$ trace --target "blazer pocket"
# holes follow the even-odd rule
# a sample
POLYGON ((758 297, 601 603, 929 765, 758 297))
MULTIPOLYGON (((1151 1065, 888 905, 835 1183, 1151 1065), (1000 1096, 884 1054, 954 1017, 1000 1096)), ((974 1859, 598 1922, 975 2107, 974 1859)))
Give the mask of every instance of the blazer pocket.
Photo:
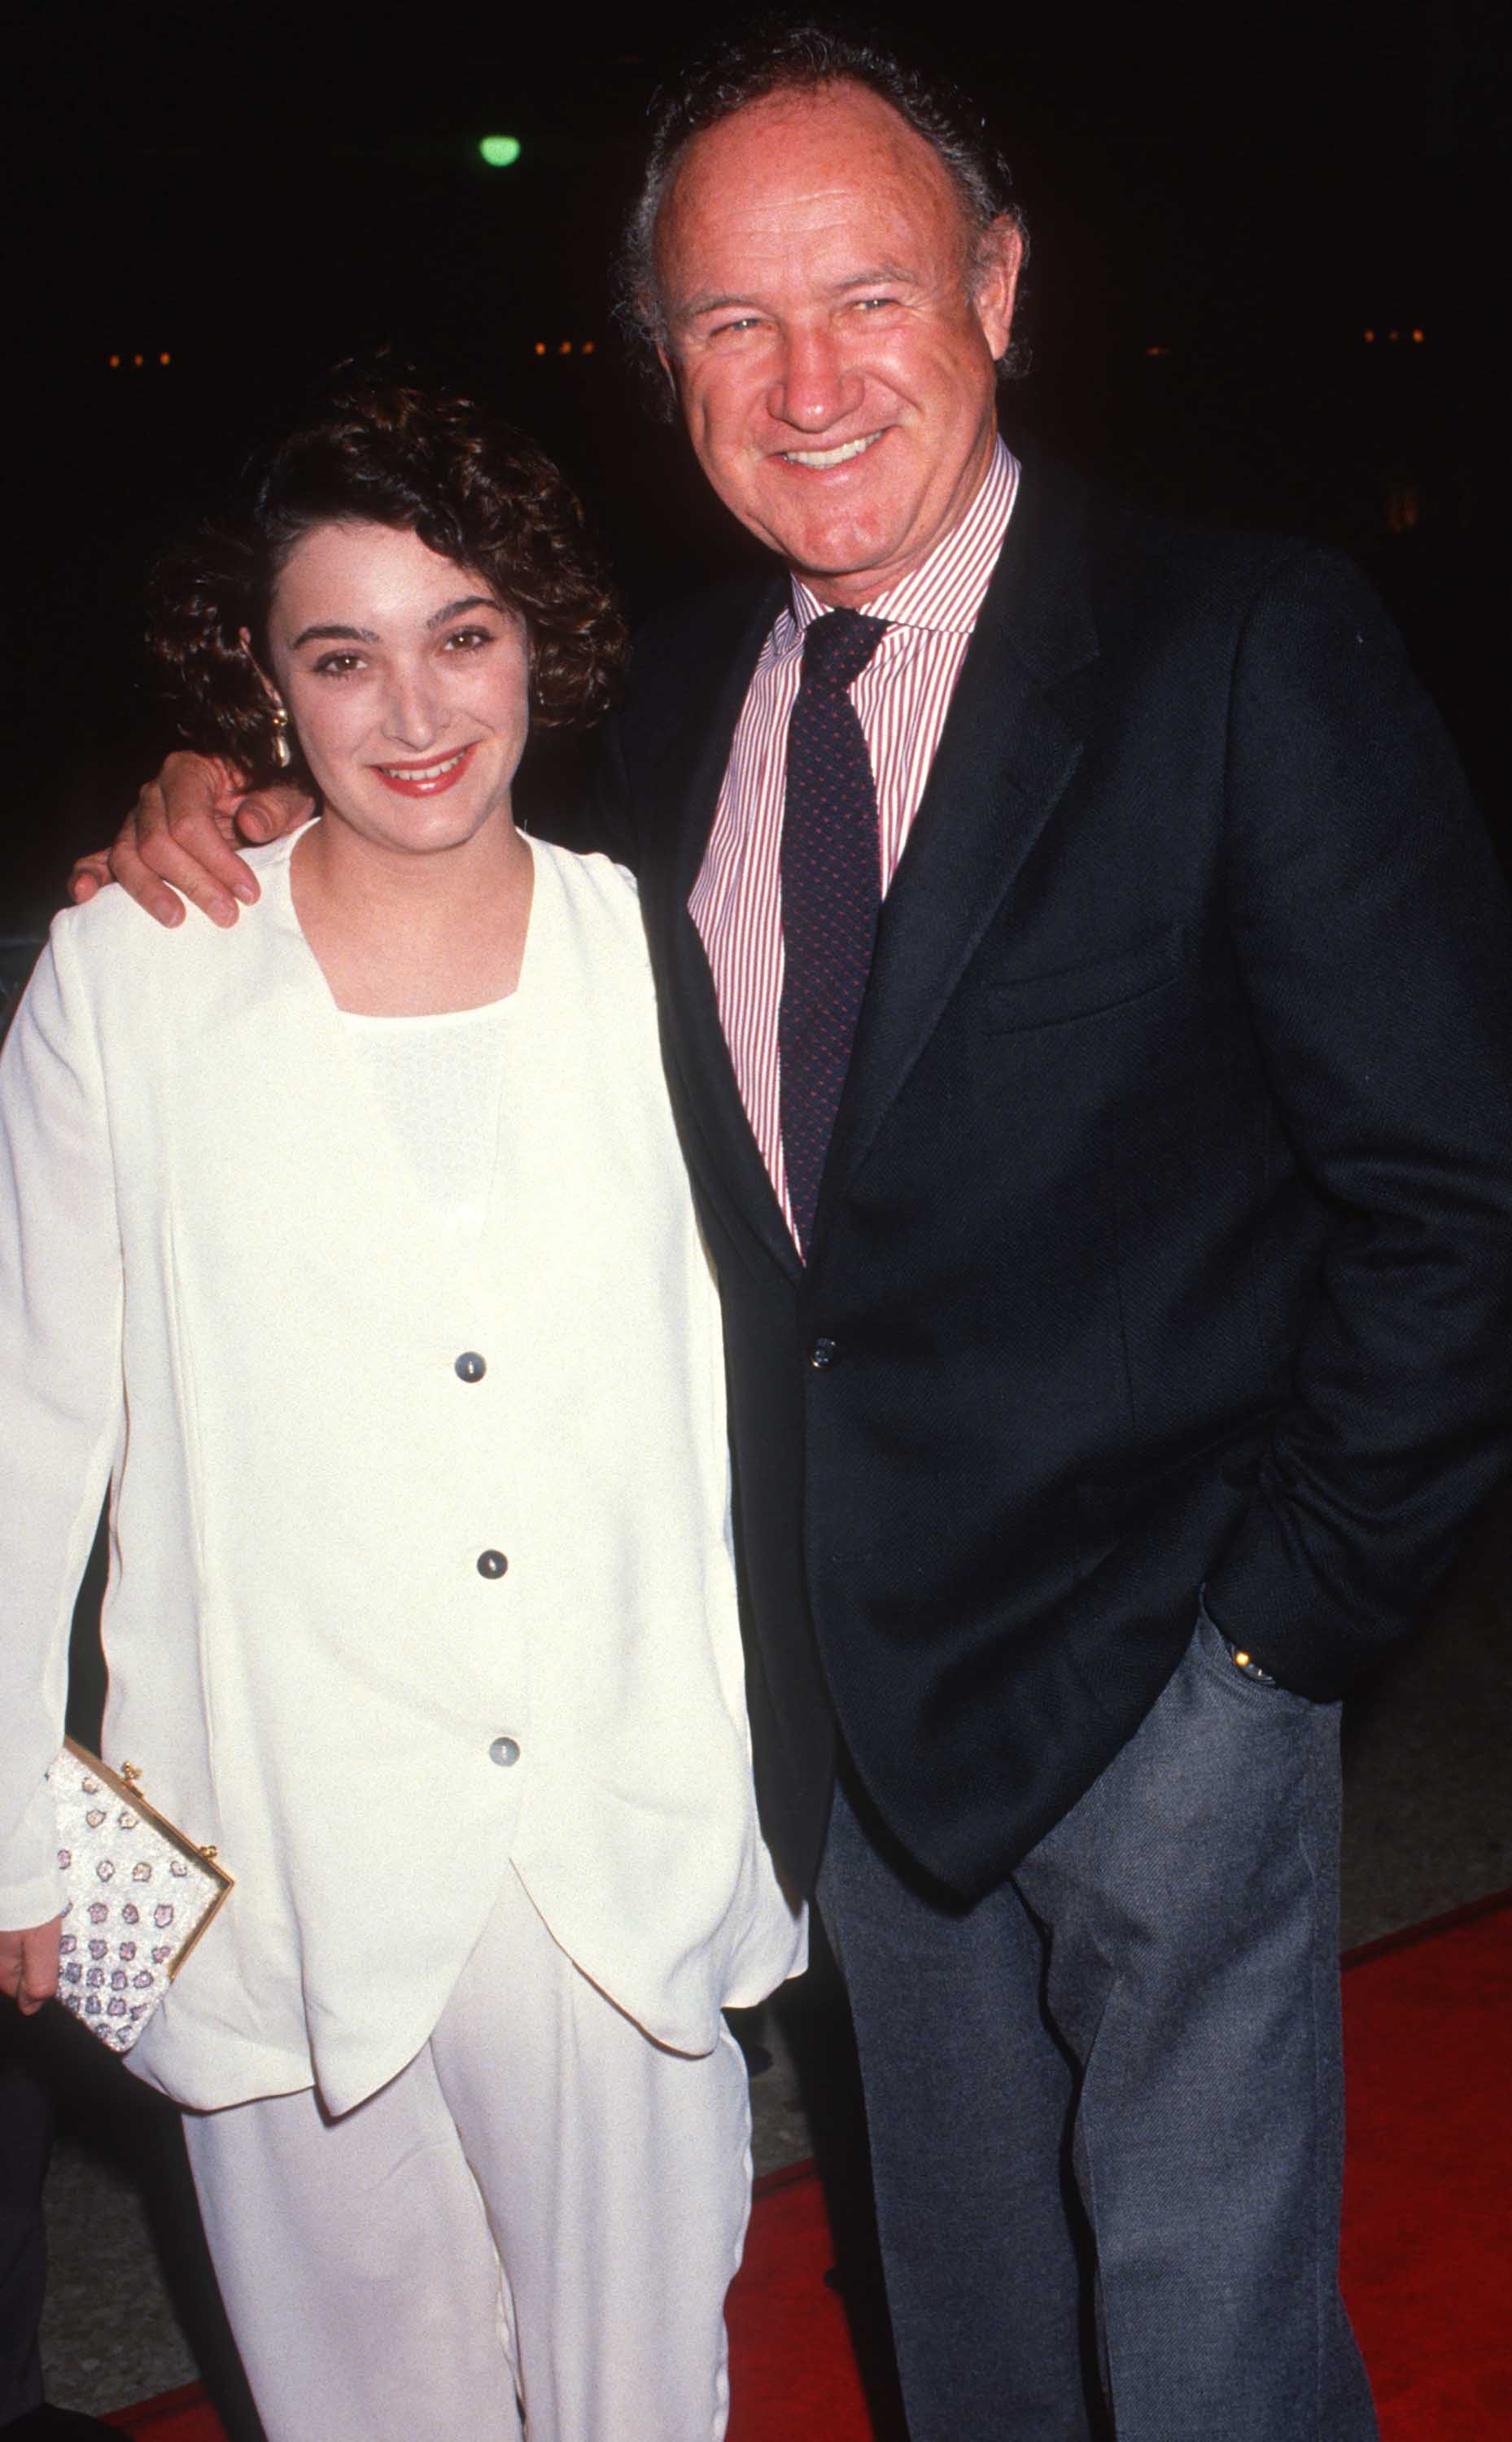
POLYGON ((987 1025, 994 1031, 1028 1030, 1091 1016, 1124 1006, 1163 987, 1177 976, 1184 962, 1184 930, 1178 924, 1147 936, 1114 957, 1028 976, 998 976, 986 986, 985 1006, 987 1025))

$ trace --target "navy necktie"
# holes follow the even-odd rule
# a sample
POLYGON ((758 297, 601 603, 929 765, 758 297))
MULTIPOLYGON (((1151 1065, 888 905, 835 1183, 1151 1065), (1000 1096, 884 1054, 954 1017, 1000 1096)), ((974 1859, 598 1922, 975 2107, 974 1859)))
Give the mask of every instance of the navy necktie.
POLYGON ((886 623, 842 609, 814 619, 805 633, 800 684, 791 718, 781 851, 781 885, 784 972, 779 1026, 781 1134, 789 1194, 802 1251, 808 1252, 818 1191, 873 955, 881 895, 876 788, 864 736, 847 690, 881 643, 886 623))

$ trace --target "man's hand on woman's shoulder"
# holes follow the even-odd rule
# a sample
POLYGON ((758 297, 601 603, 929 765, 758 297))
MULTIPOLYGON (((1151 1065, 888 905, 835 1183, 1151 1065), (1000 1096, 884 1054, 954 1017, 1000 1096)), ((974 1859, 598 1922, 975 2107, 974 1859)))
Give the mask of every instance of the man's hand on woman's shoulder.
POLYGON ((239 838, 257 844, 278 837, 309 815, 312 802, 303 791, 280 785, 246 793, 240 775, 227 762, 187 752, 170 754, 157 775, 144 784, 112 847, 79 859, 71 872, 68 890, 76 903, 88 900, 112 878, 164 926, 181 923, 187 898, 222 927, 235 924, 239 903, 251 904, 260 896, 257 881, 234 844, 239 838))

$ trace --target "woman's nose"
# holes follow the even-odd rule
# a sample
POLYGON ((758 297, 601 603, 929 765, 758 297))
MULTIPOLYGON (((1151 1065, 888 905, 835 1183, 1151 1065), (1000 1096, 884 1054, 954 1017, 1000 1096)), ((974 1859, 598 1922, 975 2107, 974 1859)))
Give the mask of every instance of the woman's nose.
POLYGON ((410 748, 423 748, 436 742, 444 718, 435 683, 425 669, 395 670, 392 675, 384 707, 383 733, 410 748))

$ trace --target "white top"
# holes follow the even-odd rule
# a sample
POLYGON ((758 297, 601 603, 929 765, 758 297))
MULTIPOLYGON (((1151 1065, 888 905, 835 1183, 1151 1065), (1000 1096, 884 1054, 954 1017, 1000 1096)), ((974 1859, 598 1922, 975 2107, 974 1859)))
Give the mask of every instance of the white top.
POLYGON ((342 1011, 343 1025, 359 1058, 432 1218, 464 1230, 481 1226, 491 1180, 492 1149, 475 1123, 477 1111, 498 1108, 503 1084, 511 1000, 505 999, 472 1010, 426 1015, 378 1016, 342 1011))
POLYGON ((754 2000, 801 1962, 802 1927, 781 1896, 756 1825, 732 1569, 720 1321, 665 1103, 645 945, 629 877, 536 843, 533 907, 500 1097, 466 1115, 490 1176, 475 1230, 426 1228, 385 1113, 294 916, 285 840, 253 853, 264 895, 226 935, 196 914, 165 933, 115 888, 60 916, 0 1060, 0 1925, 42 1923, 62 1904, 45 1775, 62 1728, 69 1614, 107 1475, 113 1503, 105 1759, 140 1766, 145 1794, 196 1839, 215 1843, 237 1886, 131 2057, 141 2075, 204 2108, 312 2084, 341 2112, 388 2081, 426 2042, 512 1862, 558 1943, 659 2041, 695 2052, 717 2041, 721 2002, 754 2000))

